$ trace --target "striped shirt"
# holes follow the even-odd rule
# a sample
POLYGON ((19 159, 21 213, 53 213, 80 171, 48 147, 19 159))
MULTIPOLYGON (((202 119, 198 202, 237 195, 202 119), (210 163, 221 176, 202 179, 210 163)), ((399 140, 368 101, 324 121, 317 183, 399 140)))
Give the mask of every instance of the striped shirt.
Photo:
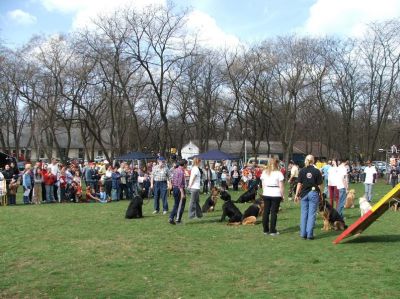
POLYGON ((169 169, 164 164, 162 168, 160 165, 157 165, 153 167, 152 174, 154 182, 161 181, 167 181, 169 178, 169 169))
POLYGON ((183 168, 184 167, 179 166, 179 167, 175 169, 173 174, 172 185, 173 187, 184 188, 185 186, 185 174, 183 168))

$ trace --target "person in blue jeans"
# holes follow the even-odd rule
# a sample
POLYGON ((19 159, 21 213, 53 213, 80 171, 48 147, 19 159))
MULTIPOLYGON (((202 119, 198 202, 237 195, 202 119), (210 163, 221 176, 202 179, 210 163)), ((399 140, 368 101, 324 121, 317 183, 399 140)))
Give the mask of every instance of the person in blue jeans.
POLYGON ((320 197, 320 190, 322 189, 322 185, 323 181, 321 173, 318 169, 314 167, 314 157, 311 155, 307 155, 305 159, 305 167, 300 171, 296 191, 295 201, 298 202, 300 199, 301 207, 300 232, 301 237, 306 240, 314 240, 314 229, 316 217, 316 213, 318 208, 320 197))

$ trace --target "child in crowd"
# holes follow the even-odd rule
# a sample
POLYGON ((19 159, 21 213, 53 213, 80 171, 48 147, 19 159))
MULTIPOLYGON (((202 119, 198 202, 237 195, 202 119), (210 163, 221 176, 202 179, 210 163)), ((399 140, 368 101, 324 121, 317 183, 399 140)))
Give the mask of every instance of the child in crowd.
POLYGON ((87 186, 86 188, 86 192, 85 196, 86 194, 85 200, 86 198, 86 202, 94 201, 96 202, 100 202, 100 200, 97 196, 97 194, 93 191, 95 190, 92 190, 90 186, 87 186))
POLYGON ((103 203, 107 203, 108 202, 107 197, 104 186, 101 185, 99 188, 100 191, 99 196, 99 202, 103 203))
POLYGON ((8 201, 9 205, 15 205, 16 203, 16 197, 18 186, 18 181, 16 177, 13 177, 10 182, 9 186, 9 190, 8 201))

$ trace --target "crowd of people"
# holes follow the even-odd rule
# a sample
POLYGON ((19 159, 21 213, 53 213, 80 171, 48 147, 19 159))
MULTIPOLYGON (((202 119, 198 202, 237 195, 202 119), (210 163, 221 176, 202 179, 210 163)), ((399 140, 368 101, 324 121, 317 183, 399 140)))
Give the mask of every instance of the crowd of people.
MULTIPOLYGON (((210 164, 195 158, 190 168, 187 167, 187 161, 183 159, 169 165, 164 157, 159 156, 156 162, 144 163, 142 166, 127 162, 114 162, 112 166, 106 159, 102 163, 86 162, 82 165, 76 164, 63 165, 54 159, 48 164, 40 162, 25 165, 24 171, 20 172, 15 164, 6 165, 4 171, 0 172, 0 196, 6 196, 9 205, 15 205, 17 190, 21 184, 23 191, 23 204, 29 204, 79 202, 95 202, 104 203, 126 199, 132 199, 134 195, 139 194, 154 198, 154 207, 153 214, 169 214, 168 197, 170 193, 174 198, 174 205, 169 217, 169 224, 180 224, 186 203, 186 195, 190 194, 188 213, 188 219, 201 218, 203 215, 200 206, 200 193, 208 194, 215 185, 222 190, 238 191, 240 185, 243 190, 261 187, 264 202, 263 229, 265 234, 277 235, 276 224, 280 204, 284 199, 284 180, 289 181, 288 200, 301 202, 301 236, 306 239, 313 239, 313 233, 311 229, 314 225, 318 199, 324 195, 342 216, 346 196, 350 183, 365 182, 365 197, 372 202, 372 189, 378 174, 377 169, 368 160, 363 168, 345 161, 331 160, 314 162, 313 156, 306 156, 305 167, 301 169, 295 161, 290 161, 287 170, 279 164, 279 160, 271 158, 267 166, 252 164, 241 167, 236 163, 225 161, 210 164)), ((390 180, 397 183, 400 168, 393 163, 390 174, 390 180)))

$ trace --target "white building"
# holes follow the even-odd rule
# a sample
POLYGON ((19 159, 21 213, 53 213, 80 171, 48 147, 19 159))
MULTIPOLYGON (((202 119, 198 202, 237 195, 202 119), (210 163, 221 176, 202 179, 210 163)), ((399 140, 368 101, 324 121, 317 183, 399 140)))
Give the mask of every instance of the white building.
POLYGON ((182 147, 181 154, 182 158, 188 160, 188 158, 193 157, 191 156, 198 155, 199 153, 199 149, 195 144, 190 141, 189 143, 182 147))

